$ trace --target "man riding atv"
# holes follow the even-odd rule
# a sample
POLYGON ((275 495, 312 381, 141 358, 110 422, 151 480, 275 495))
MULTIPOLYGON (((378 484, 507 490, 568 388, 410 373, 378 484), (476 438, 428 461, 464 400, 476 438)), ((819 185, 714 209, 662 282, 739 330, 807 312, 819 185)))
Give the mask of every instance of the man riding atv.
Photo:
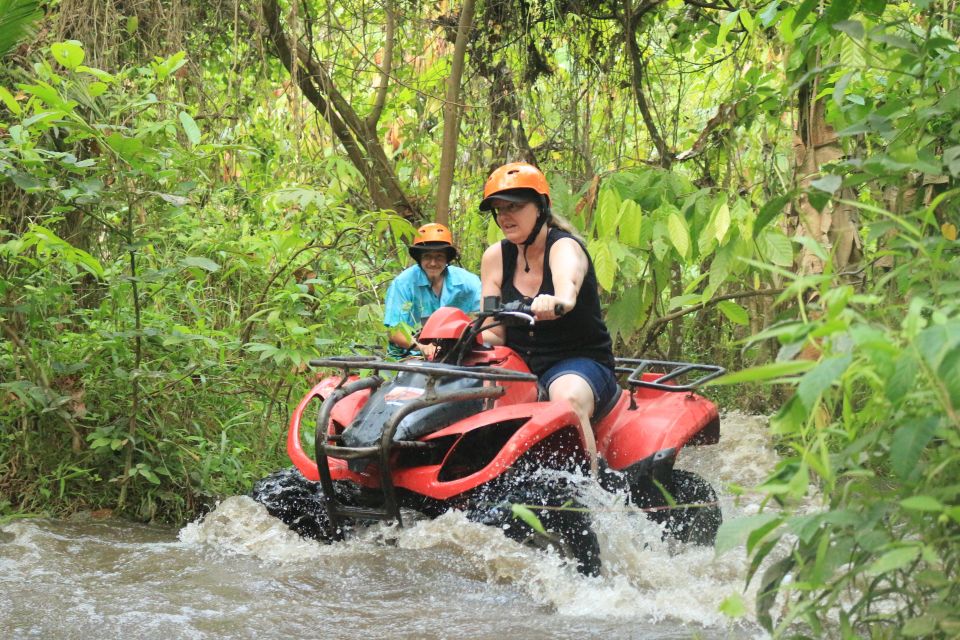
POLYGON ((419 352, 426 357, 433 357, 433 345, 419 345, 410 332, 419 329, 429 316, 441 307, 455 307, 469 313, 479 311, 481 284, 476 275, 467 270, 452 264, 459 256, 450 231, 446 226, 436 223, 428 223, 419 228, 413 242, 408 248, 409 253, 416 263, 402 272, 393 280, 388 289, 385 302, 384 323, 389 332, 388 353, 394 357, 401 357, 419 352))

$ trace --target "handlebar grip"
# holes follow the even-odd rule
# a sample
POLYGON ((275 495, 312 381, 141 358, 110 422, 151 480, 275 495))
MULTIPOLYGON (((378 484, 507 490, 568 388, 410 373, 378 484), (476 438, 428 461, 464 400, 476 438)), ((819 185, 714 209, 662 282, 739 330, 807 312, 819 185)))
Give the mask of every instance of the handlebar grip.
POLYGON ((502 311, 507 312, 513 312, 524 313, 529 315, 533 315, 531 305, 527 304, 520 300, 517 301, 506 303, 502 305, 502 311))
MULTIPOLYGON (((502 311, 525 313, 523 314, 534 315, 531 305, 523 303, 524 302, 518 300, 513 302, 507 303, 502 306, 502 311)), ((554 308, 555 315, 559 317, 564 315, 566 311, 565 307, 561 304, 557 303, 554 308)))

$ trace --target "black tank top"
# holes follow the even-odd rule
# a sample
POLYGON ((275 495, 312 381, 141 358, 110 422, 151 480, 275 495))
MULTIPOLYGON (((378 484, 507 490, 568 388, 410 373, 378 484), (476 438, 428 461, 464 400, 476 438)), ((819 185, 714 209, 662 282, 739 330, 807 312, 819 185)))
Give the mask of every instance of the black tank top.
MULTIPOLYGON (((596 277, 592 261, 583 244, 569 233, 556 228, 549 228, 544 256, 543 277, 538 294, 554 295, 554 288, 549 261, 550 252, 555 242, 563 238, 571 238, 578 242, 588 258, 588 270, 578 293, 575 309, 555 320, 539 322, 532 327, 506 327, 506 344, 518 352, 534 374, 540 375, 556 363, 567 358, 584 357, 592 359, 614 370, 615 365, 611 339, 602 318, 596 277)), ((501 297, 504 302, 520 300, 530 303, 533 299, 521 294, 514 286, 514 276, 517 266, 518 246, 504 239, 501 243, 503 276, 501 297)))

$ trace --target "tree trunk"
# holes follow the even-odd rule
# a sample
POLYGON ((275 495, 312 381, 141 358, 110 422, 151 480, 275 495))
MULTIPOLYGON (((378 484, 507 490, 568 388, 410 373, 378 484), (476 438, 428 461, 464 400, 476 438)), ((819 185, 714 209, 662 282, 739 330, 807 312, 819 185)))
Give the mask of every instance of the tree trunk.
POLYGON ((419 211, 403 191, 393 165, 388 159, 377 137, 375 123, 364 122, 337 88, 321 63, 314 58, 312 50, 299 42, 294 53, 280 23, 280 11, 276 0, 263 0, 261 5, 268 36, 278 56, 297 83, 304 95, 327 122, 334 134, 343 146, 351 162, 365 179, 369 196, 377 207, 394 211, 411 221, 420 218, 419 211))
MULTIPOLYGON (((828 203, 819 211, 804 192, 785 217, 786 235, 812 237, 832 254, 834 270, 838 274, 856 267, 862 259, 862 242, 859 232, 859 220, 855 208, 849 205, 828 203)), ((799 116, 794 138, 794 180, 804 190, 822 175, 821 170, 824 165, 842 158, 844 153, 834 129, 826 123, 824 101, 814 99, 819 91, 819 75, 799 90, 799 116)), ((799 273, 814 274, 823 273, 824 265, 820 258, 804 247, 798 259, 799 273)), ((844 188, 837 194, 844 200, 855 200, 856 196, 851 188, 844 188)))
POLYGON ((461 10, 452 63, 451 74, 447 81, 446 100, 444 106, 444 128, 436 205, 436 221, 445 225, 449 223, 449 202, 456 159, 456 153, 459 134, 459 119, 460 111, 458 102, 466 48, 474 14, 474 0, 465 0, 461 10))

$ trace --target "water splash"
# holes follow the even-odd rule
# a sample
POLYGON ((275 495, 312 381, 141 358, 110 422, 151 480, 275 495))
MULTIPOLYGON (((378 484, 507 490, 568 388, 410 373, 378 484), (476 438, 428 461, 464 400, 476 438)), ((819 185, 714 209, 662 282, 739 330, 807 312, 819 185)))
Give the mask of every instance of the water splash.
MULTIPOLYGON (((361 529, 345 543, 327 544, 302 539, 271 517, 261 505, 246 497, 229 497, 199 523, 190 524, 180 534, 181 541, 214 546, 229 552, 250 555, 269 562, 295 562, 323 557, 347 562, 350 555, 383 553, 385 549, 431 551, 457 561, 446 569, 492 584, 507 584, 524 593, 537 603, 570 618, 640 620, 728 630, 735 627, 720 611, 722 601, 733 594, 741 594, 747 604, 755 599, 755 586, 743 592, 747 561, 740 550, 717 557, 713 549, 665 541, 661 527, 627 504, 625 496, 608 493, 591 480, 574 477, 582 500, 591 510, 603 560, 602 576, 586 578, 556 553, 533 550, 506 538, 499 530, 469 521, 462 513, 448 512, 433 520, 416 520, 405 513, 406 528, 380 524, 361 529)), ((727 495, 721 489, 732 483, 747 486, 757 483, 776 463, 777 457, 765 434, 765 418, 728 413, 723 438, 717 446, 684 449, 677 466, 697 471, 720 490, 725 518, 753 511, 757 504, 727 495)), ((749 619, 738 637, 765 637, 749 619)), ((430 554, 415 556, 423 562, 430 554)))
MULTIPOLYGON (((225 498, 211 514, 177 532, 116 521, 19 521, 0 526, 0 629, 10 638, 55 637, 67 640, 134 635, 144 639, 301 637, 317 633, 331 640, 381 636, 499 640, 509 635, 532 640, 578 640, 584 637, 736 639, 765 637, 749 614, 742 622, 730 622, 717 609, 725 596, 742 592, 746 563, 741 549, 716 558, 713 550, 664 542, 660 527, 588 479, 577 479, 581 500, 591 508, 603 558, 602 575, 587 579, 556 553, 530 549, 506 538, 500 530, 472 522, 455 511, 429 521, 404 513, 405 528, 382 524, 359 530, 346 543, 326 544, 300 538, 244 495, 225 498)), ((750 485, 777 462, 761 417, 728 414, 721 444, 681 451, 680 465, 706 477, 719 490, 726 518, 757 508, 758 500, 748 494, 738 501, 722 489, 730 484, 750 485)), ((752 588, 742 595, 748 605, 754 597, 752 588)))

